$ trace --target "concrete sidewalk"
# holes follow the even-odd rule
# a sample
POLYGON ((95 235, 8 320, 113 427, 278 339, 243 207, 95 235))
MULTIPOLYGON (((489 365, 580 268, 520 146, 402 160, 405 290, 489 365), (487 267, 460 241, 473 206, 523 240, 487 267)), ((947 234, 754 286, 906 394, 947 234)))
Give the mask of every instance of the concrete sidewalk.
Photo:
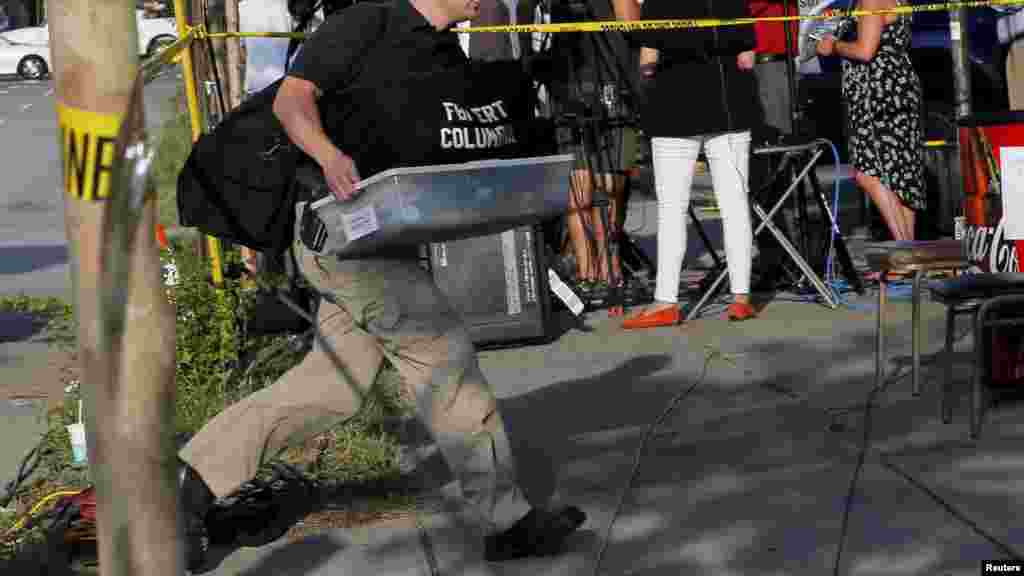
MULTIPOLYGON (((781 297, 768 305, 758 320, 734 325, 720 319, 712 306, 705 317, 680 328, 626 332, 601 313, 586 318, 587 332, 572 330, 550 345, 482 353, 480 363, 499 396, 520 465, 524 489, 543 496, 557 486, 564 499, 582 507, 590 517, 585 527, 569 541, 566 553, 555 558, 486 566, 478 543, 467 543, 434 504, 436 493, 426 494, 420 514, 350 530, 329 530, 292 543, 283 540, 258 548, 216 550, 206 575, 373 575, 593 575, 596 555, 604 549, 601 575, 830 575, 843 540, 839 574, 850 575, 979 575, 981 561, 1008 556, 990 538, 1024 550, 1024 532, 1018 526, 1024 502, 1023 424, 1019 405, 998 406, 987 414, 980 442, 967 439, 968 337, 961 340, 952 370, 932 363, 944 340, 943 308, 930 302, 923 305, 925 344, 924 395, 913 398, 908 377, 895 382, 878 395, 871 421, 871 445, 854 494, 846 537, 841 539, 843 514, 865 427, 862 405, 873 385, 874 294, 866 294, 837 310, 781 297), (939 386, 947 375, 955 379, 958 398, 953 424, 939 422, 939 386), (638 474, 633 473, 640 444, 653 423, 665 415, 641 456, 638 474), (541 475, 545 458, 555 463, 554 477, 541 475), (729 356, 713 360, 704 374, 708 354, 729 356)), ((37 375, 49 362, 46 352, 11 338, 0 355, 0 384, 37 375)), ((39 431, 29 406, 4 404, 0 409, 7 434, 1 446, 9 461, 32 445, 39 431)), ((910 302, 894 300, 887 341, 890 374, 909 370, 910 302)), ((633 199, 626 227, 654 258, 656 211, 651 198, 633 199)), ((858 204, 845 191, 841 204, 847 231, 858 204)), ((690 233, 690 262, 706 260, 695 234, 690 233)), ((705 221, 715 248, 720 249, 720 225, 712 217, 705 221)), ((957 325, 957 334, 967 333, 966 317, 957 325)), ((855 239, 851 247, 856 262, 861 251, 855 239)))
MULTIPOLYGON (((737 325, 710 316, 683 327, 624 333, 615 321, 595 315, 587 320, 592 332, 571 331, 551 345, 482 354, 483 368, 500 396, 527 490, 548 492, 556 481, 563 498, 584 508, 590 519, 562 556, 487 567, 454 531, 429 526, 445 516, 426 512, 413 519, 348 531, 334 530, 293 543, 233 551, 210 574, 511 574, 570 575, 593 574, 596 552, 606 545, 601 574, 814 575, 831 573, 840 540, 843 511, 864 430, 863 414, 854 408, 865 401, 872 386, 874 324, 870 294, 854 302, 864 309, 830 310, 813 303, 773 302, 758 320, 737 325), (635 478, 631 474, 643 435, 679 394, 681 398, 650 440, 635 478), (538 475, 537 457, 549 457, 556 465, 557 479, 538 475), (633 481, 607 541, 605 536, 624 488, 633 481), (731 361, 715 360, 701 378, 709 352, 732 355, 731 361), (433 549, 438 570, 432 570, 427 549, 433 549), (845 428, 830 432, 833 421, 845 428)), ((872 418, 872 447, 857 484, 840 565, 841 574, 979 574, 980 562, 1007 556, 969 524, 1019 550, 1024 547, 1024 531, 1018 527, 1024 489, 1020 452, 1024 445, 1024 425, 1017 406, 996 407, 988 414, 980 442, 968 442, 966 388, 969 367, 961 354, 952 371, 960 395, 953 424, 939 422, 938 388, 946 371, 941 365, 924 367, 925 395, 913 398, 908 377, 895 382, 878 395, 872 418), (883 457, 953 506, 966 519, 958 519, 912 482, 883 465, 883 457)), ((896 301, 888 338, 891 372, 908 369, 910 303, 896 301)), ((924 306, 926 353, 940 350, 943 336, 942 307, 929 303, 924 306)), ((970 338, 961 341, 958 350, 970 350, 970 338)))

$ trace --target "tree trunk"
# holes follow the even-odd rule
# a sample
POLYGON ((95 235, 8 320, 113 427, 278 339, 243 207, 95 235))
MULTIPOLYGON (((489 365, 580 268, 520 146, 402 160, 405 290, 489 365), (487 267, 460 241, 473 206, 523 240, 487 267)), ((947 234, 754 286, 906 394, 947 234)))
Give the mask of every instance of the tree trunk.
POLYGON ((155 236, 156 206, 153 193, 137 203, 125 183, 119 130, 130 128, 134 142, 142 144, 144 125, 141 106, 141 88, 132 90, 138 67, 136 9, 132 0, 49 0, 49 25, 61 150, 61 171, 65 192, 65 222, 71 256, 79 357, 82 367, 88 459, 96 491, 100 573, 105 576, 140 574, 179 576, 183 571, 183 555, 178 530, 175 484, 176 461, 173 440, 175 345, 174 312, 163 291, 155 236), (133 98, 139 104, 126 116, 133 98))

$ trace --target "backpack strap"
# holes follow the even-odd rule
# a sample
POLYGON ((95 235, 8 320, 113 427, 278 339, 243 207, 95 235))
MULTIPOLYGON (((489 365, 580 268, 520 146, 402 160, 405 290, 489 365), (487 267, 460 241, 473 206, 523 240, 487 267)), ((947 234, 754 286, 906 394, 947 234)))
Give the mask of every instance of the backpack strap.
MULTIPOLYGON (((295 21, 295 26, 293 32, 300 33, 305 32, 309 27, 317 11, 321 9, 323 5, 323 0, 319 0, 307 8, 303 6, 299 7, 299 2, 295 0, 289 0, 288 5, 289 11, 295 21)), ((292 58, 299 46, 303 41, 296 38, 291 38, 287 50, 284 69, 287 71, 292 58)))

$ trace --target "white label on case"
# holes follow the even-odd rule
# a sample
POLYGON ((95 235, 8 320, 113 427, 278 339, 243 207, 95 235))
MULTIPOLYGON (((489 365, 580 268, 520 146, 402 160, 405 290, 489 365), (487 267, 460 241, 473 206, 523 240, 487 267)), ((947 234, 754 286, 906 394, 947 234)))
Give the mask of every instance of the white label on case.
POLYGON ((446 268, 448 265, 446 243, 440 243, 435 245, 438 262, 439 267, 446 268))
POLYGON ((379 227, 375 212, 372 204, 348 214, 341 214, 342 223, 346 237, 349 242, 359 239, 379 230, 379 227))
POLYGON ((508 311, 508 315, 518 315, 522 313, 522 305, 520 295, 518 262, 516 246, 515 230, 509 230, 501 234, 502 250, 505 268, 506 290, 506 296, 508 311))
POLYGON ((556 295, 570 310, 574 315, 579 316, 584 310, 585 306, 579 298, 560 278, 550 267, 548 270, 550 288, 556 295))

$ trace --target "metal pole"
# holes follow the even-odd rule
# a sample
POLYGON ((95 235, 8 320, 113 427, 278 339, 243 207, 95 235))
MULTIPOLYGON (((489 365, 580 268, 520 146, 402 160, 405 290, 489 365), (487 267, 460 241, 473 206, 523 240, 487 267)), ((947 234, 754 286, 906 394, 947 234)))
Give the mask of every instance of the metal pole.
MULTIPOLYGON (((199 111, 198 93, 196 87, 195 72, 193 62, 193 50, 191 46, 181 54, 182 75, 185 82, 186 99, 188 108, 193 141, 197 140, 202 132, 202 122, 199 111)), ((187 8, 184 0, 174 0, 176 23, 179 37, 183 37, 189 28, 187 17, 187 8)))
POLYGON ((140 574, 179 576, 184 568, 178 535, 173 442, 175 339, 173 310, 160 283, 160 264, 155 240, 156 206, 153 195, 135 197, 125 184, 119 132, 128 127, 139 144, 145 126, 140 106, 129 116, 130 103, 142 93, 133 89, 139 67, 135 4, 130 0, 49 0, 49 41, 52 52, 66 228, 69 243, 80 362, 82 368, 89 467, 96 490, 100 573, 105 576, 140 574))
MULTIPOLYGON (((243 61, 241 55, 241 38, 232 38, 227 40, 226 51, 228 84, 229 88, 229 97, 228 106, 232 110, 241 104, 243 95, 243 61)), ((227 33, 238 33, 240 20, 238 0, 226 0, 225 4, 226 28, 227 33)))
MULTIPOLYGON (((190 124, 192 131, 193 141, 197 141, 203 131, 197 87, 196 69, 193 57, 201 53, 202 47, 201 43, 194 43, 191 47, 182 52, 181 58, 182 72, 185 83, 187 105, 189 110, 190 124)), ((223 276, 221 260, 221 247, 219 239, 207 235, 206 240, 206 247, 211 259, 211 272, 214 284, 220 286, 223 282, 223 276)), ((175 14, 179 37, 183 36, 189 28, 187 16, 189 8, 183 0, 174 0, 175 14)))
MULTIPOLYGON (((951 53, 953 66, 955 103, 954 113, 957 126, 972 113, 971 81, 969 53, 969 36, 967 24, 968 12, 966 8, 961 8, 949 12, 950 21, 951 53)), ((968 192, 962 179, 954 184, 959 192, 958 196, 960 209, 956 212, 956 216, 965 214, 967 210, 965 194, 968 192)), ((956 136, 961 161, 963 165, 964 152, 970 147, 970 140, 964 141, 965 131, 957 127, 956 136)), ((963 171, 969 167, 961 165, 961 173, 968 174, 963 171)))
POLYGON ((971 92, 971 78, 969 62, 969 36, 967 24, 968 12, 965 7, 950 11, 950 28, 955 94, 955 111, 957 120, 962 119, 970 115, 972 111, 971 92))
MULTIPOLYGON (((785 56, 787 79, 789 94, 790 132, 792 134, 796 133, 797 119, 797 93, 795 65, 793 56, 794 48, 792 45, 792 22, 786 19, 784 26, 786 57, 785 56)), ((791 13, 792 4, 791 0, 785 0, 784 5, 784 16, 789 17, 791 13)))

